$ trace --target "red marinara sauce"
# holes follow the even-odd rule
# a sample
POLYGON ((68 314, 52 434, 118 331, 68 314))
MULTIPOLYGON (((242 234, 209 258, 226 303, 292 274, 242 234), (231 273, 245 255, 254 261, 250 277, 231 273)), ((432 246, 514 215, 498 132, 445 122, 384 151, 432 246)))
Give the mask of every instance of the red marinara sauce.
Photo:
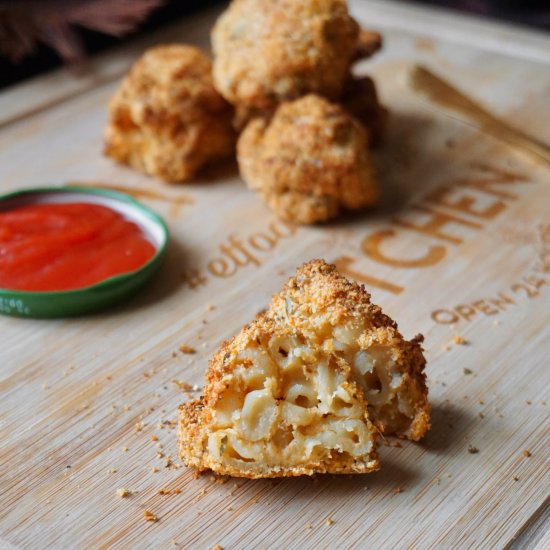
POLYGON ((111 277, 138 269, 150 260, 156 252, 154 245, 147 239, 140 227, 109 207, 90 203, 49 203, 30 205, 0 212, 0 288, 27 291, 65 291, 89 286, 111 277))

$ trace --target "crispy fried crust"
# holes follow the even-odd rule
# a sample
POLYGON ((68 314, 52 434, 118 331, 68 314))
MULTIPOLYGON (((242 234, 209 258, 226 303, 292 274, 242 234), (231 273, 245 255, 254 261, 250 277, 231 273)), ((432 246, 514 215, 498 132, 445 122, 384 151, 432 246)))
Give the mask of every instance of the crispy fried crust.
POLYGON ((212 44, 215 56, 214 67, 214 79, 217 88, 227 100, 234 104, 256 109, 273 109, 279 102, 297 98, 309 93, 315 93, 334 99, 340 96, 345 79, 351 64, 360 49, 357 45, 359 28, 354 19, 349 16, 346 0, 234 0, 218 20, 212 32, 212 44))
MULTIPOLYGON (((292 476, 317 473, 363 473, 379 468, 374 446, 375 436, 369 417, 384 434, 419 440, 430 427, 428 400, 420 335, 408 343, 400 334, 395 323, 370 301, 370 296, 363 288, 339 275, 335 267, 319 259, 302 265, 279 294, 275 295, 268 310, 260 314, 236 336, 223 344, 211 361, 207 372, 204 397, 179 408, 178 444, 180 456, 185 463, 200 470, 211 469, 219 473, 250 478, 292 476), (273 462, 273 453, 264 461, 241 456, 235 451, 223 458, 228 444, 226 434, 234 433, 235 424, 227 423, 227 418, 240 419, 244 414, 247 399, 237 398, 245 385, 248 393, 269 387, 276 402, 291 400, 291 389, 312 381, 319 394, 311 403, 295 402, 302 407, 321 407, 325 386, 331 387, 332 396, 348 396, 349 422, 362 425, 363 437, 372 444, 359 459, 348 452, 322 454, 308 460, 284 452, 294 444, 287 425, 277 420, 267 436, 259 444, 261 449, 276 448, 281 457, 280 463, 273 462), (272 365, 273 361, 279 365, 275 378, 263 377, 262 364, 272 365), (223 452, 212 444, 221 428, 223 452), (319 382, 327 379, 327 372, 341 383, 319 382), (296 378, 293 385, 288 385, 288 371, 296 378)), ((316 421, 323 422, 328 413, 316 421)), ((298 399, 310 399, 300 395, 298 399)))
POLYGON ((312 339, 320 341, 332 337, 333 352, 351 364, 357 381, 364 389, 373 421, 384 433, 419 441, 430 427, 428 392, 424 370, 426 362, 421 347, 423 337, 419 335, 407 342, 399 332, 396 322, 383 313, 380 307, 371 303, 369 294, 364 288, 340 275, 334 266, 326 263, 322 260, 314 260, 302 265, 279 294, 273 297, 269 312, 275 319, 288 324, 312 339), (346 326, 345 332, 338 329, 346 326))
POLYGON ((249 123, 238 142, 237 150, 239 166, 242 175, 250 188, 259 192, 268 205, 282 218, 295 223, 308 224, 325 221, 337 216, 342 209, 360 209, 375 202, 378 196, 373 167, 368 149, 368 137, 364 128, 340 107, 318 96, 308 95, 298 100, 282 104, 271 120, 256 119, 249 123))
POLYGON ((214 88, 211 74, 212 68, 210 60, 196 47, 175 44, 158 46, 150 49, 135 63, 109 104, 109 121, 105 134, 105 153, 114 159, 169 182, 181 182, 193 178, 203 165, 214 159, 230 156, 234 151, 236 136, 232 126, 233 110, 214 88))

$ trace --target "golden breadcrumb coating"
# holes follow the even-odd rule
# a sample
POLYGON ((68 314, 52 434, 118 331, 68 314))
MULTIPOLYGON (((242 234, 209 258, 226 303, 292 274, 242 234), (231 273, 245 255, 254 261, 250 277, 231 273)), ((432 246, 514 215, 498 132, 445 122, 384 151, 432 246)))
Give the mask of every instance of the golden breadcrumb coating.
POLYGON ((345 87, 344 92, 340 101, 345 110, 363 125, 366 129, 369 135, 369 141, 371 145, 377 145, 381 140, 386 126, 388 115, 387 109, 380 104, 375 84, 371 77, 362 77, 358 78, 350 77, 345 87))
POLYGON ((399 332, 396 323, 382 312, 381 308, 371 303, 369 294, 364 288, 340 275, 334 266, 326 263, 322 260, 314 260, 301 266, 279 294, 273 297, 268 314, 279 322, 290 326, 311 341, 333 350, 334 354, 351 366, 356 381, 363 388, 372 420, 385 434, 403 437, 418 441, 430 427, 428 393, 424 371, 425 363, 421 345, 423 338, 420 334, 408 342, 399 332))
POLYGON ((375 433, 369 417, 383 432, 419 440, 430 426, 421 336, 407 343, 399 333, 396 324, 376 306, 370 303, 370 296, 363 288, 339 275, 335 267, 320 260, 314 260, 301 266, 279 294, 274 296, 268 310, 260 314, 235 337, 224 342, 211 361, 206 376, 204 397, 179 407, 178 448, 184 464, 201 470, 210 469, 221 474, 250 478, 292 476, 319 473, 365 473, 379 468, 375 447, 375 433))
POLYGON ((193 178, 202 166, 212 160, 233 155, 236 137, 232 125, 233 110, 214 88, 212 80, 212 68, 210 60, 196 47, 174 44, 159 46, 149 49, 133 66, 109 104, 109 121, 105 135, 105 153, 114 159, 169 182, 181 182, 193 178))
POLYGON ((364 128, 340 107, 318 96, 309 95, 295 101, 281 104, 271 120, 253 119, 241 135, 237 147, 238 162, 241 174, 250 188, 259 192, 265 201, 282 219, 301 224, 309 224, 326 221, 337 216, 342 209, 359 209, 375 202, 378 196, 374 173, 368 146, 368 137, 364 128))
POLYGON ((214 79, 216 87, 227 100, 236 105, 243 105, 249 108, 269 109, 275 107, 279 102, 297 98, 309 93, 315 93, 334 99, 338 98, 352 62, 358 53, 358 42, 359 26, 349 14, 346 0, 233 0, 230 6, 219 18, 212 32, 212 43, 214 54, 214 79))

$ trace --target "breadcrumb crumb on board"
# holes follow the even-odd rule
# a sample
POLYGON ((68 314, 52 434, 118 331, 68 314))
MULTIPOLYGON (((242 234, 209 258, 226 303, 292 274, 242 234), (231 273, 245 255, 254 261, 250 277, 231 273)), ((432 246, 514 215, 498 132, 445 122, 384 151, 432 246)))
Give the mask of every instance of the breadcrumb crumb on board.
POLYGON ((189 392, 193 390, 193 385, 190 384, 176 379, 174 379, 170 381, 182 390, 182 391, 189 392))
POLYGON ((146 521, 153 522, 158 522, 159 520, 159 518, 154 514, 148 510, 144 510, 143 514, 146 521))

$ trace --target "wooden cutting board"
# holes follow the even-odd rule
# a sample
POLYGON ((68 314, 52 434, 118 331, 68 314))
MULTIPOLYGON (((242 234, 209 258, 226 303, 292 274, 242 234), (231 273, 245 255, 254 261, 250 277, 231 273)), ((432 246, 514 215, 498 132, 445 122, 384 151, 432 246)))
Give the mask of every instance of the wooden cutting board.
POLYGON ((168 186, 116 165, 101 155, 107 101, 128 66, 149 44, 181 39, 207 47, 208 30, 217 13, 210 12, 92 61, 85 76, 56 72, 0 94, 0 191, 33 185, 75 181, 123 187, 168 219, 173 239, 162 274, 139 297, 116 309, 81 320, 37 321, 0 317, 1 548, 211 548, 218 543, 224 548, 550 548, 548 505, 550 305, 550 170, 413 94, 405 80, 411 65, 421 61, 517 127, 550 144, 550 38, 527 31, 480 22, 450 14, 374 0, 351 2, 360 23, 383 31, 386 47, 372 62, 359 64, 358 72, 374 74, 391 115, 386 141, 377 155, 385 196, 377 209, 321 227, 297 228, 280 223, 244 185, 231 166, 219 167, 201 181, 185 186, 168 186), (434 427, 423 443, 381 447, 383 470, 364 477, 332 476, 274 481, 223 480, 207 475, 198 478, 178 462, 175 445, 176 407, 190 396, 173 381, 201 385, 209 357, 221 342, 261 310, 298 264, 317 256, 337 263, 344 272, 367 285, 376 303, 397 320, 407 338, 424 332, 434 427), (193 356, 178 351, 182 343, 197 348, 193 356), (158 516, 158 522, 146 522, 144 509, 158 516), (125 499, 117 497, 119 487, 133 493, 125 499))

